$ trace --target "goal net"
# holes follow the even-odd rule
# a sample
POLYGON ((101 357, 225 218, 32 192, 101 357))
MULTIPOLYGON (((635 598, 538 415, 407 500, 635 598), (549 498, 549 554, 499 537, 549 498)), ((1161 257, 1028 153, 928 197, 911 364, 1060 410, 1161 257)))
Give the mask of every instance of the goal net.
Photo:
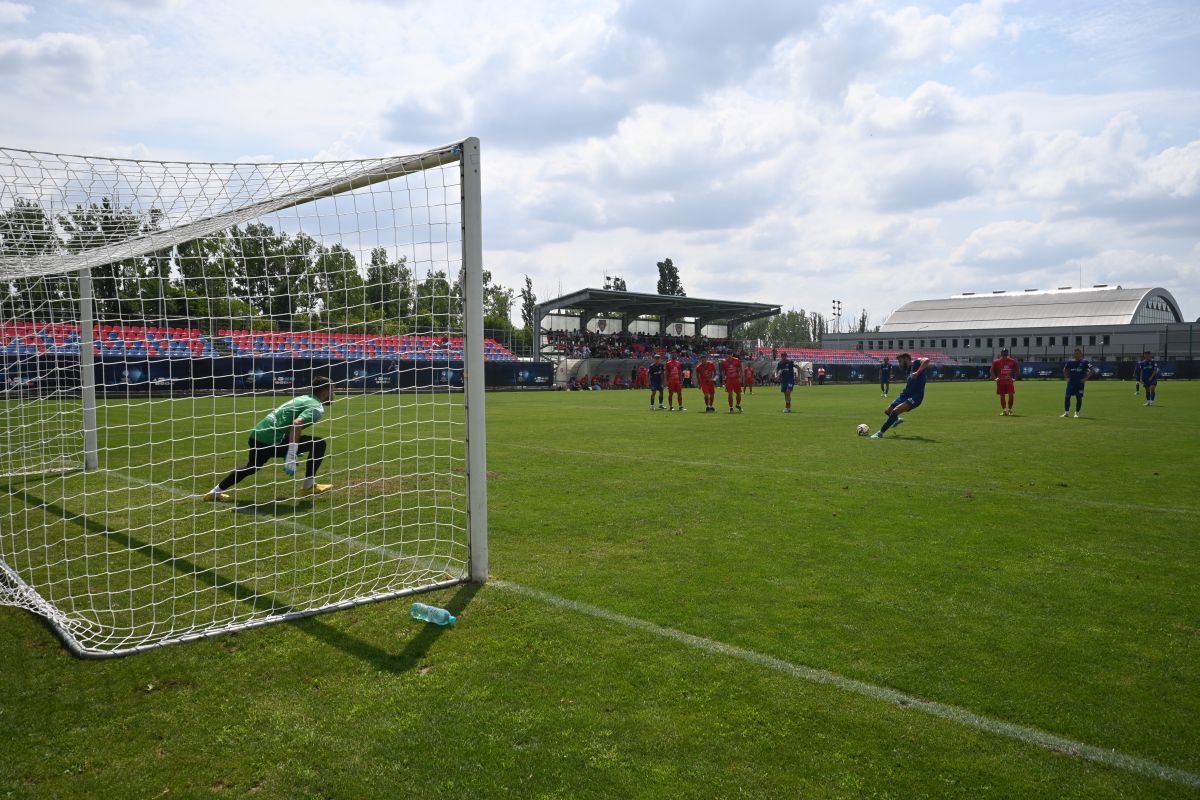
POLYGON ((174 163, 59 155, 0 148, 0 602, 43 615, 73 652, 96 657, 122 654, 487 577, 483 361, 500 346, 483 339, 478 139, 413 155, 342 162, 252 163, 174 163))

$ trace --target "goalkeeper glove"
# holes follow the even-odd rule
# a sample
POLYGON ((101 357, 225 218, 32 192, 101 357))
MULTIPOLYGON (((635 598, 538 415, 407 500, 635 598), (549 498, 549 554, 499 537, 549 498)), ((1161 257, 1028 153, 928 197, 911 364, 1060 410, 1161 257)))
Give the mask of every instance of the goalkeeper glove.
POLYGON ((292 443, 288 449, 284 464, 284 471, 290 476, 295 476, 297 469, 298 458, 297 449, 297 444, 292 443))

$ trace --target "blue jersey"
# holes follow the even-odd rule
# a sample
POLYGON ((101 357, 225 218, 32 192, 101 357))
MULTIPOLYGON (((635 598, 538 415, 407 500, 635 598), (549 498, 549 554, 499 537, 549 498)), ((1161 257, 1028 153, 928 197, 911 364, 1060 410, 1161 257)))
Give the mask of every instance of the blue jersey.
POLYGON ((784 359, 779 361, 777 368, 780 378, 781 384, 795 384, 795 362, 788 359, 784 359))
POLYGON ((1148 383, 1158 370, 1158 365, 1156 361, 1152 359, 1146 359, 1137 361, 1136 368, 1137 379, 1143 383, 1148 383))
POLYGON ((1065 363, 1064 368, 1067 373, 1069 383, 1081 387, 1090 374, 1091 370, 1090 360, 1085 359, 1077 360, 1071 359, 1065 363))
POLYGON ((929 373, 927 368, 918 374, 918 369, 929 360, 914 359, 912 363, 905 388, 902 394, 915 399, 923 399, 927 377, 929 373))
POLYGON ((664 371, 664 365, 661 363, 652 363, 649 367, 649 376, 652 387, 655 385, 661 388, 664 371))
POLYGON ((880 368, 880 379, 885 382, 890 380, 891 367, 890 363, 883 363, 880 368))

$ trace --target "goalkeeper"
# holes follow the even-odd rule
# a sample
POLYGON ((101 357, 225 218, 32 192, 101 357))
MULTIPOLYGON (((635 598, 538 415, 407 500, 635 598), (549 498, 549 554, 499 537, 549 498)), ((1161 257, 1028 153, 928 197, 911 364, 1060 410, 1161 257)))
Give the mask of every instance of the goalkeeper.
POLYGON ((208 501, 232 502, 233 498, 226 492, 245 478, 257 472, 272 458, 284 457, 284 470, 290 477, 296 474, 299 454, 307 453, 304 483, 299 495, 304 496, 321 494, 331 490, 333 485, 316 483, 315 477, 326 451, 326 441, 322 438, 300 434, 303 428, 322 419, 325 413, 325 404, 333 402, 334 396, 333 384, 328 378, 319 377, 314 380, 311 392, 294 398, 282 404, 257 424, 249 437, 249 453, 247 463, 228 474, 204 499, 208 501))

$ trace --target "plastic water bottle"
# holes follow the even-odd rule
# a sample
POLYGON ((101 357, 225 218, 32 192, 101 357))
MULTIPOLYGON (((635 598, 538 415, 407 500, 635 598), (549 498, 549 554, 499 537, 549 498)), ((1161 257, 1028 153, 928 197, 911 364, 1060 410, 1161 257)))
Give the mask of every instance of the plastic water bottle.
POLYGON ((446 609, 428 605, 420 602, 416 602, 412 604, 411 612, 411 616, 415 619, 424 621, 440 625, 450 625, 456 623, 456 617, 446 609))

